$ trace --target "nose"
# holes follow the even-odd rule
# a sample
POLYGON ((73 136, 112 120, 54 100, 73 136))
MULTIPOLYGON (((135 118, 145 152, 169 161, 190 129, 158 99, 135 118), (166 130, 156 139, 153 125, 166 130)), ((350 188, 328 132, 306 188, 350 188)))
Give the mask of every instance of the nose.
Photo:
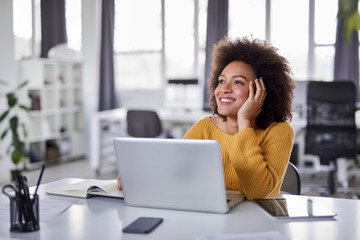
POLYGON ((220 90, 225 93, 231 92, 232 91, 231 84, 230 82, 227 82, 225 83, 220 86, 220 90))

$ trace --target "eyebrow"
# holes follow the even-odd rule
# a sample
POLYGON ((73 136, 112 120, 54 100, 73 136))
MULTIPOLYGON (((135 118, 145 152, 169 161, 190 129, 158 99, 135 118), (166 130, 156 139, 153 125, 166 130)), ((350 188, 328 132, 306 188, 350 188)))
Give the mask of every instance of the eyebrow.
MULTIPOLYGON (((246 81, 250 81, 243 75, 233 75, 230 77, 235 78, 242 78, 246 80, 246 81)), ((224 74, 220 74, 219 77, 222 76, 226 76, 224 74)))

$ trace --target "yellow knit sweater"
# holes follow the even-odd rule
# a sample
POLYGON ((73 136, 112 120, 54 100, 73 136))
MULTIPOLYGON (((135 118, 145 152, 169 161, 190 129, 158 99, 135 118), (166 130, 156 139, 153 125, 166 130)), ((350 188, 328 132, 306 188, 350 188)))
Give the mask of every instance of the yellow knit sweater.
POLYGON ((226 189, 231 190, 238 190, 246 196, 248 200, 263 198, 267 197, 271 194, 275 194, 279 193, 286 170, 292 149, 294 138, 294 131, 288 122, 273 123, 266 130, 248 128, 244 129, 233 135, 222 132, 211 120, 209 116, 194 124, 184 137, 187 139, 213 139, 218 141, 221 145, 222 157, 226 189))

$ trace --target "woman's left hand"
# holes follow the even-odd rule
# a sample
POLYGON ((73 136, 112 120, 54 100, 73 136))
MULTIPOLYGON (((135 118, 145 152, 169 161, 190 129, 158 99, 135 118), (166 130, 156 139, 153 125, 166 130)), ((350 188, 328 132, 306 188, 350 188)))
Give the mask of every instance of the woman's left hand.
MULTIPOLYGON (((266 95, 267 95, 265 85, 262 78, 259 79, 261 80, 255 79, 255 89, 254 86, 254 82, 251 82, 251 84, 249 84, 249 97, 239 110, 237 116, 238 116, 238 120, 239 130, 248 127, 247 125, 252 123, 256 118, 262 110, 262 108, 266 95)), ((255 126, 250 126, 253 127, 255 126)))

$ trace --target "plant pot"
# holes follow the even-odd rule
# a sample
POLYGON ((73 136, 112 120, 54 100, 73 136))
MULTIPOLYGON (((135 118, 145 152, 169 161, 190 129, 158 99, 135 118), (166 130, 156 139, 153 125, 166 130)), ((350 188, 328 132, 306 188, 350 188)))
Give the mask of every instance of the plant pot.
POLYGON ((21 174, 21 170, 17 169, 13 169, 12 171, 11 169, 11 180, 12 182, 17 180, 19 175, 21 174))

